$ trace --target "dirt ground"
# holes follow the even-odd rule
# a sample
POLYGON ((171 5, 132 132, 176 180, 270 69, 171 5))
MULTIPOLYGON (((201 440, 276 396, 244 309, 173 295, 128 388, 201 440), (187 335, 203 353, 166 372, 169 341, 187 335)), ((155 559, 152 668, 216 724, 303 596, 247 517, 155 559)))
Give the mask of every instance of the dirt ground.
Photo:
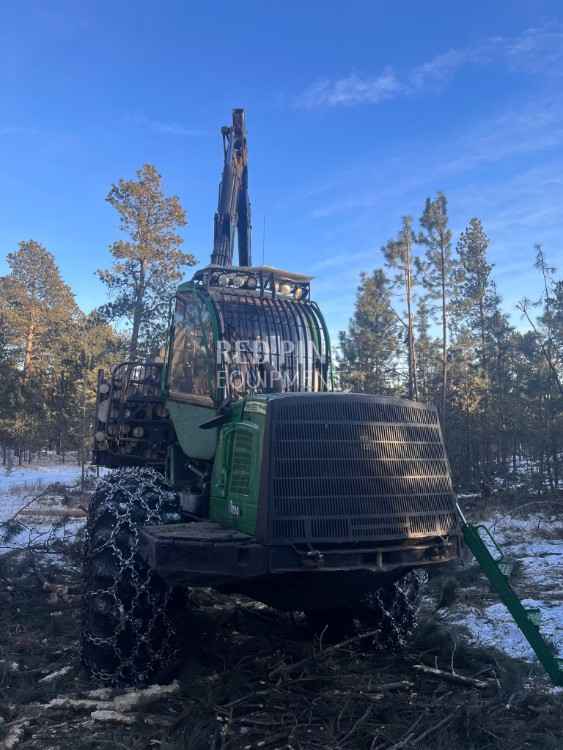
POLYGON ((80 538, 72 544, 62 542, 53 554, 19 553, 0 558, 0 748, 4 750, 59 749, 150 748, 200 750, 281 748, 397 750, 401 748, 560 749, 563 745, 563 694, 552 689, 538 670, 496 651, 469 646, 453 631, 437 625, 431 613, 444 588, 441 579, 430 584, 435 596, 427 598, 416 639, 402 654, 382 653, 373 637, 359 631, 342 644, 326 644, 311 638, 303 621, 246 600, 226 598, 205 590, 194 593, 192 610, 186 619, 186 653, 175 674, 163 675, 160 684, 169 686, 164 693, 124 695, 124 691, 99 691, 81 673, 78 658, 80 575, 80 538), (446 674, 422 672, 420 665, 439 668, 446 674))

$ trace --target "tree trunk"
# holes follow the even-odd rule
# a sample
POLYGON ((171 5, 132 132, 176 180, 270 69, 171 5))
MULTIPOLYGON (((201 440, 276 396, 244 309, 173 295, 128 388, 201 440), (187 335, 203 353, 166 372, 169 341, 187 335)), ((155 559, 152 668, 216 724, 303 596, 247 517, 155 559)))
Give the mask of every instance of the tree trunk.
POLYGON ((416 358, 414 334, 414 323, 412 309, 412 282, 411 259, 411 247, 410 239, 407 235, 405 242, 406 253, 405 276, 407 311, 408 341, 408 348, 409 362, 408 366, 409 378, 409 398, 414 399, 418 399, 418 389, 416 369, 416 358))
POLYGON ((32 371, 33 348, 34 342, 35 324, 31 322, 27 331, 25 346, 23 377, 24 382, 29 379, 32 371))
POLYGON ((442 429, 445 439, 446 433, 447 387, 447 311, 446 288, 446 270, 445 247, 443 238, 441 238, 440 245, 441 271, 442 307, 442 406, 441 410, 442 420, 442 429))
POLYGON ((484 304, 483 294, 479 300, 480 337, 481 341, 481 367, 484 384, 483 406, 481 412, 481 461, 484 466, 487 473, 490 471, 490 445, 489 422, 489 383, 488 364, 486 352, 486 334, 484 304))
POLYGON ((143 261, 140 261, 139 282, 137 290, 133 315, 133 319, 131 339, 129 350, 129 361, 136 361, 137 357, 139 335, 143 312, 143 307, 145 291, 145 274, 143 261))

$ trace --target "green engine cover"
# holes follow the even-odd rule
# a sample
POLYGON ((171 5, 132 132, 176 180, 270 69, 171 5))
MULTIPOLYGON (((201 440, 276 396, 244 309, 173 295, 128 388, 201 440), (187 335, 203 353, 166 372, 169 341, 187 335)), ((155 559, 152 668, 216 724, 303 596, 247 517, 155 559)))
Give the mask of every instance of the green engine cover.
POLYGON ((213 469, 211 485, 210 510, 210 519, 249 534, 255 534, 258 506, 268 396, 257 395, 247 399, 239 416, 223 425, 220 431, 213 469))

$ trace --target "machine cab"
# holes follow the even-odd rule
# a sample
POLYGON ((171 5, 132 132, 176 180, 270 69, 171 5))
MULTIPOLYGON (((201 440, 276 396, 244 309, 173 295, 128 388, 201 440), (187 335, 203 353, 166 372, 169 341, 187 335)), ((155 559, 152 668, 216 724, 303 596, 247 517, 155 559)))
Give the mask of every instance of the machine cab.
POLYGON ((196 273, 192 280, 179 287, 174 304, 165 363, 125 363, 114 368, 108 381, 100 371, 96 412, 95 463, 107 466, 151 465, 165 468, 175 478, 185 462, 182 454, 196 461, 212 461, 217 445, 217 429, 202 430, 201 425, 213 420, 221 408, 252 394, 290 392, 318 392, 332 390, 329 338, 324 320, 317 306, 310 298, 310 277, 265 267, 228 268, 209 266, 196 273))
POLYGON ((330 346, 325 324, 319 309, 309 296, 309 277, 264 267, 227 269, 211 266, 197 273, 192 281, 179 287, 176 299, 167 364, 167 396, 171 400, 209 408, 217 408, 229 401, 235 401, 250 393, 287 392, 315 392, 328 390, 330 382, 330 346))

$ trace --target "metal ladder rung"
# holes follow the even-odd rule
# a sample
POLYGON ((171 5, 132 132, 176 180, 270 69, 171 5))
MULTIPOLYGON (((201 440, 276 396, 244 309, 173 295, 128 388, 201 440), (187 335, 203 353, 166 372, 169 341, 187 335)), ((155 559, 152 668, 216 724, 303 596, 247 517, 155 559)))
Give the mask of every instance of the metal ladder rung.
POLYGON ((542 613, 540 608, 525 608, 525 610, 529 620, 538 627, 540 627, 542 619, 542 613))
POLYGON ((497 562, 500 573, 509 579, 514 569, 514 562, 510 560, 501 560, 497 562))

